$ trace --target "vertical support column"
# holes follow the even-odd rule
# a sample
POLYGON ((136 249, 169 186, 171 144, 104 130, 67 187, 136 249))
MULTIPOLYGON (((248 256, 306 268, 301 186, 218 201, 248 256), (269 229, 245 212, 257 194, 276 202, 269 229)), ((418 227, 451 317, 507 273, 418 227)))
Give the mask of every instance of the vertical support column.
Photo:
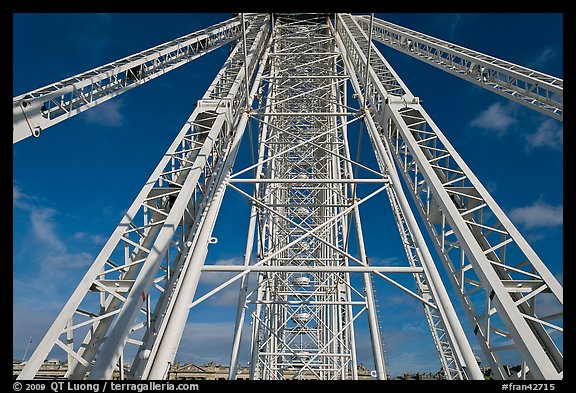
MULTIPOLYGON (((229 126, 235 128, 230 132, 225 133, 233 135, 228 154, 217 176, 216 186, 217 190, 212 196, 204 222, 197 237, 196 246, 190 258, 190 267, 186 271, 182 287, 173 307, 172 315, 165 329, 161 344, 157 346, 157 353, 148 375, 148 379, 165 379, 169 367, 175 357, 189 313, 190 304, 194 296, 201 272, 201 268, 208 252, 208 243, 214 227, 226 188, 225 180, 229 177, 249 118, 247 108, 242 114, 238 122, 229 126)), ((251 105, 255 94, 259 87, 267 57, 265 53, 260 60, 260 65, 250 92, 246 91, 248 95, 244 98, 248 109, 251 105)), ((245 80, 250 80, 250 75, 244 75, 245 80)), ((250 254, 245 255, 249 260, 250 254)), ((239 326, 240 332, 243 326, 239 326)))
MULTIPOLYGON (((389 174, 393 191, 399 203, 400 210, 421 253, 422 259, 422 265, 426 267, 427 275, 431 284, 431 289, 435 295, 435 301, 442 316, 456 356, 461 355, 461 367, 466 367, 468 377, 472 379, 484 379, 468 341, 434 264, 433 260, 424 240, 401 185, 396 168, 390 157, 390 153, 379 137, 377 129, 369 110, 365 108, 364 117, 368 132, 373 143, 379 164, 383 166, 385 171, 389 174)), ((355 70, 348 61, 347 66, 351 75, 353 87, 361 102, 365 102, 365 94, 370 91, 367 84, 362 91, 358 81, 359 77, 355 74, 355 70)), ((343 45, 341 40, 338 40, 342 52, 346 54, 346 58, 351 56, 343 45)), ((366 64, 366 76, 373 70, 370 64, 366 64)), ((368 42, 370 49, 372 43, 368 42)))
MULTIPOLYGON (((246 311, 246 303, 248 292, 249 276, 247 275, 241 279, 239 299, 237 307, 237 312, 229 371, 229 380, 236 379, 238 360, 238 355, 246 311)), ((247 267, 250 263, 253 252, 254 240, 256 233, 256 225, 258 218, 258 210, 256 205, 252 203, 249 222, 248 231, 243 264, 247 267)), ((255 178, 259 179, 263 173, 261 163, 264 158, 265 144, 268 134, 267 132, 268 128, 266 124, 262 124, 261 131, 259 138, 258 157, 258 165, 255 172, 255 178)), ((257 198, 260 191, 260 184, 255 182, 254 189, 254 197, 257 198)), ((264 65, 267 61, 267 51, 264 56, 262 62, 264 65)))

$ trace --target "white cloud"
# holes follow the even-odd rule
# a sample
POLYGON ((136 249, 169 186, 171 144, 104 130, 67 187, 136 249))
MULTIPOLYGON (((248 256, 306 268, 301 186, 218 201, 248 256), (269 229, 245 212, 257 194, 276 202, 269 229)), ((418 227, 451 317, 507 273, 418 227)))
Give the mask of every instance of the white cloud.
POLYGON ((100 245, 104 244, 108 239, 106 236, 104 236, 96 234, 97 235, 92 235, 90 236, 90 240, 94 243, 100 245))
POLYGON ((44 262, 53 267, 73 268, 77 268, 88 267, 93 261, 93 257, 90 253, 84 252, 78 253, 66 253, 59 255, 47 255, 44 262))
MULTIPOLYGON (((480 112, 468 125, 478 128, 494 134, 498 137, 502 137, 508 134, 513 127, 520 129, 519 125, 520 114, 518 114, 519 107, 517 103, 511 101, 505 104, 497 102, 480 112)), ((517 134, 525 138, 525 149, 528 153, 535 148, 546 147, 559 151, 563 151, 563 127, 561 123, 553 119, 548 118, 540 123, 536 131, 528 135, 520 133, 517 134)), ((522 128, 526 128, 530 127, 530 123, 522 122, 522 128)))
POLYGON ((546 233, 544 232, 529 232, 524 235, 526 240, 531 244, 546 238, 546 233))
POLYGON ((523 224, 526 228, 547 227, 549 228, 559 226, 563 224, 563 205, 554 206, 538 201, 531 205, 510 210, 509 216, 515 223, 523 224))
POLYGON ((83 252, 78 253, 70 252, 66 244, 60 237, 55 227, 54 216, 57 215, 57 211, 50 208, 32 208, 29 210, 32 235, 31 240, 28 246, 32 246, 36 253, 35 259, 42 260, 42 266, 54 268, 74 268, 85 267, 89 265, 93 258, 89 253, 83 252))
POLYGON ((73 235, 74 239, 81 240, 88 240, 97 245, 101 245, 105 243, 108 239, 104 236, 100 235, 90 235, 84 232, 78 232, 73 235))
POLYGON ((519 121, 513 116, 513 106, 509 105, 503 105, 498 102, 496 102, 483 111, 475 118, 470 123, 470 125, 495 132, 497 136, 502 136, 506 134, 509 128, 519 121))
POLYGON ((86 111, 84 115, 84 119, 87 123, 113 127, 121 127, 124 123, 124 117, 121 111, 122 104, 124 103, 116 98, 114 98, 86 111))
POLYGON ((91 235, 79 232, 68 239, 60 232, 57 220, 60 214, 57 210, 37 203, 40 198, 25 194, 19 187, 13 186, 14 208, 27 216, 28 225, 23 224, 24 232, 14 243, 14 263, 19 264, 13 274, 13 295, 14 299, 13 326, 18 335, 13 337, 13 355, 18 358, 22 357, 29 339, 33 340, 27 357, 29 357, 65 303, 87 268, 93 262, 93 257, 89 252, 83 251, 78 252, 73 250, 74 244, 78 239, 85 238, 93 241, 98 240, 98 235, 91 235))
POLYGON ((403 331, 423 332, 426 330, 423 322, 421 321, 409 321, 401 326, 400 330, 403 331))
POLYGON ((498 187, 496 182, 492 181, 490 181, 486 184, 485 188, 486 186, 487 191, 491 193, 495 192, 498 187))
POLYGON ((434 16, 432 20, 437 27, 442 29, 447 30, 448 34, 447 36, 449 40, 454 40, 461 27, 470 22, 478 16, 472 13, 455 13, 453 14, 439 14, 434 16))
POLYGON ((414 312, 419 313, 422 311, 422 305, 421 301, 395 287, 390 287, 390 291, 386 293, 383 291, 376 290, 377 301, 382 303, 381 309, 387 308, 396 310, 399 314, 397 316, 401 313, 405 313, 412 316, 414 312))
POLYGON ((53 209, 47 208, 30 209, 30 223, 34 241, 42 243, 53 252, 60 254, 64 252, 66 248, 62 241, 60 240, 55 231, 53 217, 58 213, 53 209))
MULTIPOLYGON (((42 270, 49 272, 51 268, 72 268, 87 267, 92 260, 92 256, 88 253, 84 252, 75 253, 71 252, 66 242, 58 232, 54 218, 59 214, 57 210, 47 207, 39 206, 34 203, 27 202, 36 199, 23 193, 17 186, 13 186, 13 191, 14 207, 18 208, 29 213, 29 226, 30 234, 27 238, 24 251, 29 254, 33 261, 37 262, 42 270)), ((73 238, 79 239, 86 235, 78 232, 73 238)), ((90 237, 96 240, 100 240, 97 234, 90 237)), ((42 273, 37 276, 42 280, 42 273)))
MULTIPOLYGON (((202 272, 201 282, 207 284, 220 284, 237 274, 237 272, 212 272, 202 272)), ((224 266, 233 265, 242 265, 243 261, 240 257, 235 257, 231 258, 225 258, 219 259, 211 265, 226 265, 224 266)))
POLYGON ((526 144, 527 150, 531 150, 540 147, 549 147, 555 150, 562 151, 563 147, 563 126, 553 119, 547 119, 541 123, 536 132, 528 135, 526 139, 526 144))
POLYGON ((406 258, 392 257, 386 257, 382 258, 378 257, 369 257, 368 260, 370 265, 373 266, 401 266, 408 265, 408 262, 406 258))
MULTIPOLYGON (((194 322, 188 321, 177 353, 176 360, 183 362, 193 362, 197 364, 204 364, 211 361, 224 365, 228 365, 230 360, 230 355, 233 341, 234 325, 234 321, 210 322, 194 322)), ((249 318, 247 318, 244 326, 241 343, 241 353, 240 360, 245 366, 247 359, 247 350, 249 346, 250 333, 249 318)))
POLYGON ((21 201, 22 195, 20 188, 14 185, 13 186, 13 201, 15 204, 21 201))
MULTIPOLYGON (((218 306, 228 306, 237 305, 238 301, 241 278, 223 288, 209 299, 210 304, 218 306)), ((209 291, 240 273, 241 272, 203 272, 200 279, 200 283, 204 285, 207 289, 205 292, 209 291)), ((232 258, 223 258, 216 261, 213 265, 243 265, 243 258, 239 257, 234 257, 232 258)), ((256 280, 250 279, 256 274, 249 274, 249 290, 250 290, 251 283, 256 280)))
POLYGON ((557 51, 553 48, 549 46, 546 46, 532 61, 527 64, 528 68, 540 67, 546 64, 555 58, 557 54, 557 51))
POLYGON ((31 204, 30 205, 30 201, 32 201, 37 198, 35 198, 30 196, 22 192, 21 188, 15 185, 13 185, 13 207, 18 208, 26 210, 30 210, 33 208, 31 204))

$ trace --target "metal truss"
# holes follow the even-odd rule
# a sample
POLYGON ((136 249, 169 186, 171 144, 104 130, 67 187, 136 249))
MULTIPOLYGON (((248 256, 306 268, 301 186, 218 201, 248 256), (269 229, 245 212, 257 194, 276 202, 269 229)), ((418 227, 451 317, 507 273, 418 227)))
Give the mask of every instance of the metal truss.
POLYGON ((122 369, 127 356, 133 356, 132 367, 127 378, 164 378, 175 355, 197 282, 193 277, 204 262, 215 218, 223 192, 223 182, 233 163, 247 118, 245 108, 252 103, 241 86, 246 83, 246 70, 251 80, 269 35, 269 17, 261 14, 251 21, 245 34, 245 44, 250 47, 248 59, 242 51, 243 45, 237 45, 210 87, 119 224, 20 374, 21 379, 31 379, 53 348, 60 347, 68 355, 68 371, 66 377, 73 379, 110 379, 115 368, 122 369))
POLYGON ((13 98, 13 144, 31 136, 38 137, 47 128, 166 73, 241 37, 242 28, 239 17, 235 17, 207 28, 129 56, 13 98))
POLYGON ((241 283, 231 355, 229 379, 236 379, 242 332, 246 318, 251 318, 250 379, 358 379, 355 328, 361 318, 367 318, 377 379, 388 379, 373 280, 378 277, 421 302, 446 379, 483 379, 467 336, 475 335, 496 379, 562 379, 563 288, 526 242, 371 41, 379 41, 560 119, 562 115, 562 81, 375 19, 336 13, 333 26, 328 15, 260 14, 241 14, 236 18, 14 99, 14 143, 185 63, 228 42, 238 40, 228 59, 18 377, 31 380, 51 351, 61 349, 68 357, 67 379, 109 379, 117 367, 127 379, 165 379, 178 347, 191 309, 236 281, 241 283), (204 264, 220 208, 228 188, 242 195, 251 205, 243 264, 230 266, 204 264), (359 211, 365 202, 386 193, 406 255, 407 266, 370 266, 359 211), (407 198, 402 181, 411 195, 471 326, 463 329, 407 198), (347 127, 364 124, 379 165, 377 171, 351 158, 347 127), (232 171, 246 127, 252 144, 252 124, 258 124, 258 141, 251 166, 232 171), (226 271, 234 275, 202 296, 196 296, 200 275, 226 271), (503 359, 521 359, 522 371, 511 375, 503 359), (391 278, 399 273, 414 278, 415 291, 391 278), (351 84, 360 107, 349 106, 347 84, 351 84))
MULTIPOLYGON (((493 376, 498 379, 513 378, 562 379, 563 357, 557 345, 561 340, 563 329, 562 315, 563 291, 561 286, 464 162, 415 98, 409 91, 372 43, 374 55, 370 60, 368 84, 363 87, 372 111, 367 121, 373 121, 379 132, 373 136, 387 146, 399 167, 444 266, 473 327, 473 332, 492 368, 493 376), (522 371, 511 376, 503 366, 500 356, 510 356, 510 352, 522 361, 522 371)), ((343 37, 355 33, 354 40, 369 42, 369 38, 349 15, 338 16, 338 34, 343 37)), ((351 62, 357 67, 367 62, 366 49, 355 52, 351 62)))
POLYGON ((375 18, 370 28, 369 18, 365 16, 353 17, 368 36, 372 34, 373 39, 395 49, 482 87, 561 121, 563 120, 563 80, 558 78, 472 50, 434 37, 375 18))
MULTIPOLYGON (((409 264, 413 267, 420 266, 425 267, 422 272, 414 274, 414 279, 422 300, 426 319, 439 355, 445 379, 484 379, 446 291, 424 239, 417 224, 411 208, 402 189, 395 165, 386 147, 377 139, 373 137, 375 128, 373 122, 366 120, 366 127, 372 131, 369 135, 381 172, 385 174, 389 173, 392 186, 387 189, 388 197, 409 264)), ((360 102, 366 103, 359 80, 368 76, 366 68, 363 75, 357 74, 349 59, 356 58, 356 66, 363 62, 363 57, 357 55, 363 52, 370 53, 367 41, 358 36, 358 31, 348 29, 346 35, 336 37, 338 45, 343 54, 342 58, 351 77, 352 85, 360 102)), ((350 23, 352 19, 347 15, 343 15, 342 19, 350 23)), ((364 107, 364 113, 368 114, 368 107, 364 107)), ((364 60, 364 64, 368 64, 369 60, 364 60)))
POLYGON ((246 282, 242 282, 230 376, 234 380, 240 332, 247 311, 253 320, 251 343, 251 379, 357 379, 354 331, 354 321, 367 312, 378 379, 387 378, 370 274, 377 270, 411 272, 412 268, 368 267, 360 230, 357 226, 360 259, 348 253, 348 220, 357 213, 358 206, 387 188, 388 179, 373 171, 372 178, 355 179, 350 171, 347 142, 343 136, 348 116, 356 114, 338 104, 338 91, 347 79, 336 66, 333 37, 324 18, 279 15, 276 20, 271 46, 269 76, 265 78, 264 105, 253 115, 260 124, 258 158, 253 179, 240 178, 247 170, 231 175, 230 186, 248 198, 253 203, 246 255, 243 271, 258 272, 257 287, 249 292, 246 282), (361 184, 380 185, 376 190, 364 197, 351 198, 348 189, 361 184), (356 288, 350 275, 355 272, 361 273, 362 291, 356 288), (253 196, 240 189, 240 184, 254 183, 256 191, 253 196), (257 260, 250 265, 255 233, 257 240, 257 260), (349 266, 350 258, 361 266, 349 266))

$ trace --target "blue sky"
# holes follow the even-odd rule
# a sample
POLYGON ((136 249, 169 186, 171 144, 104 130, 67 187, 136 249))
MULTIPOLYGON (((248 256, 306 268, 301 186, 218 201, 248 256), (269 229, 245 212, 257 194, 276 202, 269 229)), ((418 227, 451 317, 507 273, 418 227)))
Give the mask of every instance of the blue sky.
MULTIPOLYGON (((191 112, 228 55, 228 48, 221 48, 157 79, 47 130, 39 139, 29 138, 13 146, 13 358, 22 358, 29 339, 33 341, 27 357, 36 346, 191 112)), ((554 120, 387 47, 378 47, 413 93, 420 97, 428 113, 557 278, 563 282, 563 166, 563 126, 554 120)), ((13 18, 13 95, 18 95, 227 19, 231 14, 15 14, 13 18)), ((382 19, 562 78, 563 74, 563 23, 562 14, 376 14, 382 19)), ((381 324, 391 373, 436 371, 440 368, 420 304, 389 285, 377 285, 381 324)), ((203 363, 212 360, 227 364, 237 293, 231 288, 192 311, 177 360, 203 363)), ((236 263, 243 253, 248 219, 248 204, 238 194, 228 190, 214 234, 220 241, 209 252, 208 263, 236 263)), ((369 258, 380 260, 402 260, 404 255, 387 205, 384 213, 371 214, 379 205, 375 202, 361 211, 369 258)), ((357 327, 359 360, 371 366, 367 329, 357 327)), ((222 281, 222 275, 203 278, 201 290, 205 291, 222 281)), ((236 169, 249 162, 241 152, 236 169)), ((245 364, 246 350, 240 360, 245 364)))

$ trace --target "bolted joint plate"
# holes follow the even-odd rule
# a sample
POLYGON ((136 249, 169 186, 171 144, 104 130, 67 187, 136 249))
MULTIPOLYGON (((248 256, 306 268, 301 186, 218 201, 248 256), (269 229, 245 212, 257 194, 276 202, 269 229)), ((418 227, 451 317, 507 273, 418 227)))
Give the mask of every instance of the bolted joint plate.
POLYGON ((44 118, 40 100, 32 98, 13 102, 13 144, 31 135, 35 137, 39 136, 42 129, 44 118))
POLYGON ((203 111, 210 111, 221 114, 224 113, 227 119, 232 120, 232 99, 228 98, 223 98, 221 99, 202 99, 198 100, 197 104, 197 108, 201 109, 203 111))
POLYGON ((392 104, 401 104, 405 106, 406 106, 410 104, 419 104, 420 102, 419 97, 412 96, 411 94, 404 94, 403 96, 389 95, 385 98, 385 103, 389 105, 392 104))
POLYGON ((220 112, 228 110, 232 107, 232 99, 228 98, 224 98, 220 99, 200 99, 197 103, 197 107, 208 110, 212 110, 216 112, 220 112))

